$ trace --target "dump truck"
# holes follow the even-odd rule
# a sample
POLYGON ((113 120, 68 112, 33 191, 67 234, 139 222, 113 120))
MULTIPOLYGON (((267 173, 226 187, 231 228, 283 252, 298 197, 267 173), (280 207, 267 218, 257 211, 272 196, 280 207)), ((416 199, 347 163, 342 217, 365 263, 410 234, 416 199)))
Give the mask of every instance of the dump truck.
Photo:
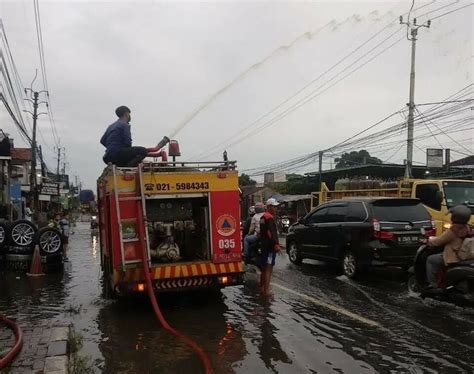
POLYGON ((420 199, 435 223, 436 229, 436 235, 439 235, 445 230, 449 228, 451 224, 449 210, 456 205, 463 204, 468 206, 473 213, 469 224, 474 225, 474 181, 466 180, 444 179, 408 179, 408 178, 383 184, 381 183, 373 183, 371 188, 361 188, 369 185, 366 183, 359 183, 355 185, 359 188, 352 189, 354 183, 348 183, 338 186, 338 190, 330 190, 323 181, 320 191, 311 193, 311 204, 312 208, 334 199, 340 199, 365 196, 370 197, 378 197, 382 196, 391 197, 408 197, 420 199), (377 188, 373 188, 374 184, 377 188))

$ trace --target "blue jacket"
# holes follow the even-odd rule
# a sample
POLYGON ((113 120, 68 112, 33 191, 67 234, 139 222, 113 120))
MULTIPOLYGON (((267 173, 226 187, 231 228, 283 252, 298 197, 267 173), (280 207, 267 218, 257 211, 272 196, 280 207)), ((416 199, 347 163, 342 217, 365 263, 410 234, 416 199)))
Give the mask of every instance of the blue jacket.
POLYGON ((117 152, 118 150, 132 146, 132 142, 130 126, 131 125, 120 119, 114 123, 109 126, 102 137, 100 141, 102 145, 106 147, 105 155, 110 156, 117 152))

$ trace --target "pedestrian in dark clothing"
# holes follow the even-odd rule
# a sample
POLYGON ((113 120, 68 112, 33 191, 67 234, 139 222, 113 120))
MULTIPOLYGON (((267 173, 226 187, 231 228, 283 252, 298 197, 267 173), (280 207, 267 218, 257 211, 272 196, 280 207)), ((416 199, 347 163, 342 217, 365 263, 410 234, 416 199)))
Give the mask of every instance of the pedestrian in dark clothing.
POLYGON ((130 131, 131 112, 129 108, 125 106, 121 106, 116 109, 115 113, 119 119, 114 123, 108 127, 100 141, 102 145, 106 147, 105 155, 103 157, 103 161, 106 163, 112 163, 120 167, 135 167, 146 157, 148 152, 145 147, 132 146, 131 129, 130 131))
POLYGON ((269 294, 270 289, 270 285, 273 268, 275 264, 276 254, 281 251, 281 247, 279 241, 277 228, 274 216, 276 215, 276 207, 279 205, 276 199, 270 198, 266 204, 267 210, 260 219, 260 226, 261 248, 262 252, 261 261, 262 270, 261 271, 261 281, 260 283, 263 296, 269 294))

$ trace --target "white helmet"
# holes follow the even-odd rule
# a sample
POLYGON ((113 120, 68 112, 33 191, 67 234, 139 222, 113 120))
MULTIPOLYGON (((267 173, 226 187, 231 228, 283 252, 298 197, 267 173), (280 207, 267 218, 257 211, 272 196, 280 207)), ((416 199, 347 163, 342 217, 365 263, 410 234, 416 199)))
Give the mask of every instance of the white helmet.
POLYGON ((267 200, 266 205, 267 206, 278 206, 280 205, 276 199, 275 198, 271 198, 267 200))

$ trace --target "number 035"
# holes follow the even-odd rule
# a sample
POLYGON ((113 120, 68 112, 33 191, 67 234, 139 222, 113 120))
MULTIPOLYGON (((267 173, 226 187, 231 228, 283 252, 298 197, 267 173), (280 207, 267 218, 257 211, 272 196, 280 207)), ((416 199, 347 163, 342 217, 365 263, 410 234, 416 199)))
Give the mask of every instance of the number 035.
POLYGON ((232 249, 236 247, 235 239, 221 239, 218 241, 218 245, 219 249, 232 249))

